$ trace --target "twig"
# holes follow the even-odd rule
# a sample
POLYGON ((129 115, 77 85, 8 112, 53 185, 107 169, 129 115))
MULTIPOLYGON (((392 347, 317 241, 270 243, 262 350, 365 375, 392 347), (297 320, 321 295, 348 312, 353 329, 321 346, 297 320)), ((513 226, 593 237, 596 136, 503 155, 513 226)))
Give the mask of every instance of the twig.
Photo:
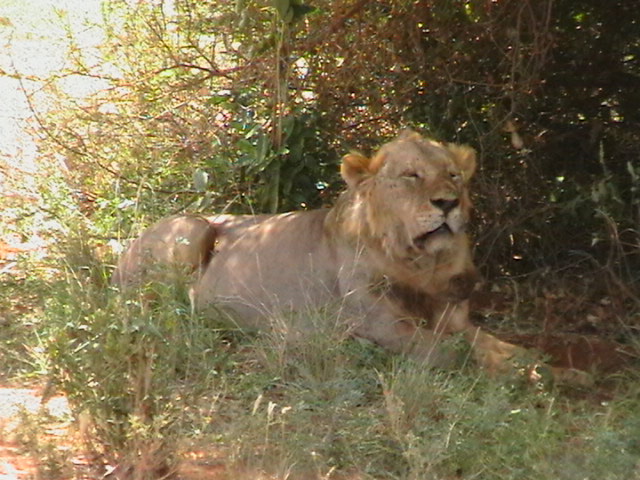
POLYGON ((247 68, 249 66, 246 64, 238 67, 234 67, 223 71, 213 68, 200 66, 200 65, 184 63, 177 63, 177 64, 162 68, 153 73, 157 75, 166 71, 177 69, 193 69, 202 71, 208 74, 207 78, 216 77, 222 77, 232 79, 231 74, 242 70, 247 68))
POLYGON ((304 44, 304 50, 312 50, 320 44, 327 41, 327 39, 337 31, 342 28, 347 21, 365 7, 371 0, 359 0, 343 15, 336 20, 327 27, 316 33, 308 36, 308 40, 304 44))
MULTIPOLYGON (((13 61, 13 57, 11 57, 14 78, 18 80, 20 87, 28 106, 29 110, 36 121, 41 131, 53 142, 65 150, 83 158, 90 158, 100 168, 116 178, 129 184, 134 185, 147 190, 169 195, 179 195, 187 192, 192 194, 191 190, 172 191, 154 188, 144 184, 139 181, 133 180, 125 176, 104 164, 93 155, 72 146, 62 140, 50 130, 33 104, 32 99, 23 81, 24 77, 17 70, 13 61)), ((76 136, 81 144, 84 144, 83 138, 76 136)))

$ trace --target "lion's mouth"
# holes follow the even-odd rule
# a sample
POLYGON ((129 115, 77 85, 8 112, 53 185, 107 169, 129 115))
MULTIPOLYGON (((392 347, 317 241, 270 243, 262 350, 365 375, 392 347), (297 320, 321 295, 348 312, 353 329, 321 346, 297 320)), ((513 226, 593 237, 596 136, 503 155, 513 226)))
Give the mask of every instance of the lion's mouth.
POLYGON ((423 249, 429 240, 436 236, 449 235, 453 233, 451 229, 447 223, 444 223, 435 229, 424 233, 414 238, 413 241, 414 245, 419 249, 423 249))

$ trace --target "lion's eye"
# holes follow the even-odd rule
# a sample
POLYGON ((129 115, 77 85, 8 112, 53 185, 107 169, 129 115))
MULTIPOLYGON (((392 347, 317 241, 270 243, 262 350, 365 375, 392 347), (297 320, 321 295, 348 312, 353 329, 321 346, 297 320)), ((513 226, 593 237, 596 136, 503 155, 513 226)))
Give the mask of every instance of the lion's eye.
POLYGON ((458 182, 462 180, 462 174, 458 172, 450 172, 450 177, 454 182, 458 182))
POLYGON ((418 179, 421 178, 420 176, 417 172, 413 171, 405 171, 407 172, 403 172, 401 176, 404 178, 418 179))

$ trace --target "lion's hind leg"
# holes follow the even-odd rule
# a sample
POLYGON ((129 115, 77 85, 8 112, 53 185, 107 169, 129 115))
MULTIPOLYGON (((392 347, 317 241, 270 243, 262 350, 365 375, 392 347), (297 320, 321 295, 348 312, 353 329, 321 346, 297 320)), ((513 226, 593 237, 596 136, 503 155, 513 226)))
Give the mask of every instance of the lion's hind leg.
POLYGON ((169 217, 161 220, 147 229, 135 240, 131 244, 120 259, 112 275, 111 284, 123 288, 128 288, 141 285, 151 280, 160 281, 170 281, 173 273, 184 275, 199 274, 207 265, 211 257, 216 239, 216 230, 206 218, 193 215, 182 215, 169 217))

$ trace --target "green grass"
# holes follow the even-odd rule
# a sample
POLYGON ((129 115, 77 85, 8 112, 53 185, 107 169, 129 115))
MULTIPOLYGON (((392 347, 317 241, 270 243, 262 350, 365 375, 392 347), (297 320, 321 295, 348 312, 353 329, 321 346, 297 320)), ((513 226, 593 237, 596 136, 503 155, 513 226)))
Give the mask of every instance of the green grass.
POLYGON ((40 347, 40 341, 38 337, 38 329, 43 317, 42 310, 45 292, 48 288, 48 282, 35 275, 25 275, 21 274, 17 277, 9 274, 0 275, 0 349, 0 379, 11 379, 28 377, 42 373, 43 364, 39 363, 37 353, 40 347))
POLYGON ((360 348, 352 349, 353 344, 346 342, 343 348, 349 352, 334 377, 321 380, 297 376, 286 382, 262 377, 253 371, 243 382, 242 393, 252 390, 259 400, 252 403, 250 397, 239 403, 220 404, 220 412, 232 407, 239 416, 222 426, 224 442, 236 461, 284 478, 287 471, 295 478, 321 478, 333 469, 339 472, 357 472, 360 478, 382 479, 463 478, 509 479, 514 478, 576 478, 634 478, 638 473, 640 423, 635 419, 640 406, 632 390, 607 404, 594 404, 591 399, 580 399, 556 392, 540 392, 488 379, 473 369, 446 373, 422 370, 413 363, 398 360, 386 365, 378 359, 375 366, 362 361, 360 348))
MULTIPOLYGON (((67 394, 75 418, 91 418, 86 444, 110 463, 130 466, 139 478, 155 478, 199 451, 200 461, 224 462, 231 478, 247 478, 310 479, 340 478, 367 479, 640 479, 640 376, 632 371, 607 379, 596 389, 588 391, 533 387, 516 378, 489 379, 469 361, 448 372, 428 370, 369 344, 350 339, 343 329, 327 322, 328 312, 305 312, 318 329, 304 338, 293 338, 277 333, 248 334, 227 328, 217 319, 192 315, 182 287, 153 285, 124 296, 105 285, 106 272, 99 262, 79 256, 43 290, 49 292, 40 317, 20 341, 19 322, 30 323, 29 316, 17 312, 11 320, 14 334, 5 336, 0 345, 9 373, 32 368, 35 375, 45 367, 58 392, 67 394)), ((15 298, 29 291, 17 283, 11 287, 15 298)))

